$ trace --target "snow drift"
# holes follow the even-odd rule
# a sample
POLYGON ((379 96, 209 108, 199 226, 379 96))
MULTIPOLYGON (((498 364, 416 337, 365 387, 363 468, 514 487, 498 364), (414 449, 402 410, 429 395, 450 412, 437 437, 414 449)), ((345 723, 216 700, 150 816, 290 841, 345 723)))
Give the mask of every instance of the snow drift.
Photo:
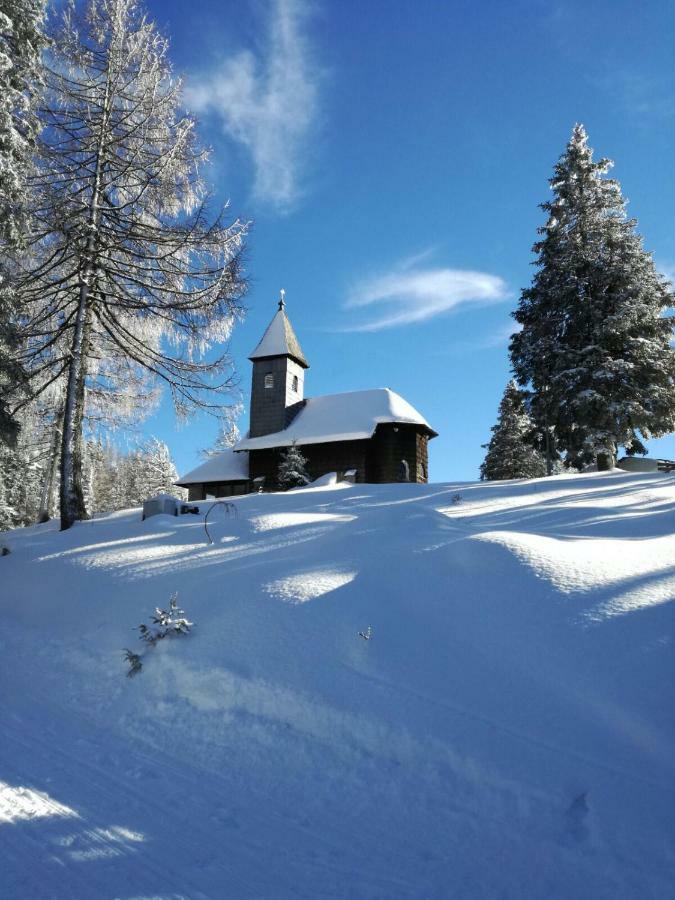
POLYGON ((11 554, 0 559, 2 738, 0 742, 0 894, 5 898, 261 898, 550 898, 554 900, 662 900, 672 893, 673 777, 672 631, 675 588, 675 481, 669 475, 611 473, 492 484, 327 486, 236 499, 239 516, 214 522, 211 547, 196 516, 141 519, 137 509, 79 524, 62 535, 52 523, 8 534, 11 554), (191 634, 144 648, 134 629, 174 593, 195 626, 191 634), (125 678, 124 647, 143 654, 143 671, 133 679, 125 678))

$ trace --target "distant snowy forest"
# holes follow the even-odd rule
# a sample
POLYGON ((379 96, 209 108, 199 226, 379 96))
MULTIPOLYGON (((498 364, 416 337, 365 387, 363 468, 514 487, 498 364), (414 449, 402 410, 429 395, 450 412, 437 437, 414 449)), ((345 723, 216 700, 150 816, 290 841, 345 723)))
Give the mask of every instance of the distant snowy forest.
MULTIPOLYGON (((225 210, 209 209, 208 188, 200 176, 208 152, 199 143, 194 120, 184 112, 180 80, 172 75, 168 42, 135 0, 98 0, 49 10, 46 0, 0 0, 0 529, 59 514, 62 530, 96 512, 135 503, 157 488, 166 488, 175 476, 167 448, 155 441, 122 453, 117 435, 138 426, 156 407, 163 389, 169 391, 178 417, 203 409, 223 419, 226 434, 232 423, 234 373, 231 358, 221 350, 242 313, 246 284, 240 264, 248 227, 225 210)), ((482 479, 535 477, 562 469, 611 468, 621 446, 629 453, 645 453, 644 439, 675 431, 675 351, 671 346, 673 293, 643 245, 606 158, 595 162, 584 127, 577 124, 550 180, 551 198, 540 205, 546 217, 535 246, 536 271, 531 285, 520 293, 509 352, 515 380, 508 384, 481 471, 482 479)))

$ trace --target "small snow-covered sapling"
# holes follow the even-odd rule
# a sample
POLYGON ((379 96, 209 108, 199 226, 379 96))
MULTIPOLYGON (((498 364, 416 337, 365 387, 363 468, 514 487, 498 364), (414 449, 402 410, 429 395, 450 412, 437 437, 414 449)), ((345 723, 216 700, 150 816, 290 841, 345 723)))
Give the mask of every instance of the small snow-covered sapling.
POLYGON ((365 631, 359 631, 358 634, 365 640, 371 640, 373 635, 373 628, 369 625, 365 631))
MULTIPOLYGON (((194 623, 186 619, 184 610, 177 606, 177 593, 171 596, 168 610, 157 607, 149 625, 142 623, 138 627, 140 640, 152 646, 166 637, 172 637, 188 634, 194 623)), ((132 677, 142 670, 141 656, 126 648, 124 659, 130 666, 127 676, 132 677)))
POLYGON ((157 641, 169 636, 175 636, 183 634, 188 634, 194 623, 190 622, 185 616, 185 611, 177 606, 177 592, 170 599, 169 609, 165 610, 157 607, 154 614, 151 618, 151 625, 142 624, 137 627, 140 633, 140 639, 149 644, 154 645, 157 641))
POLYGON ((451 502, 454 504, 458 504, 462 502, 462 497, 460 493, 456 493, 451 497, 451 502))

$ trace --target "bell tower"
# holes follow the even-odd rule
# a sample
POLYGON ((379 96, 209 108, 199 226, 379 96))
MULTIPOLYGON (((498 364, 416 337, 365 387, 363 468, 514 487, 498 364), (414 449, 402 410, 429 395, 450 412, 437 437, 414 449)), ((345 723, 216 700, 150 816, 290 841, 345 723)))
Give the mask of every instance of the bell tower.
POLYGON ((285 292, 282 288, 277 311, 259 343, 249 357, 253 364, 250 410, 250 425, 249 434, 252 438, 284 430, 300 408, 304 398, 304 373, 309 366, 285 311, 285 292))

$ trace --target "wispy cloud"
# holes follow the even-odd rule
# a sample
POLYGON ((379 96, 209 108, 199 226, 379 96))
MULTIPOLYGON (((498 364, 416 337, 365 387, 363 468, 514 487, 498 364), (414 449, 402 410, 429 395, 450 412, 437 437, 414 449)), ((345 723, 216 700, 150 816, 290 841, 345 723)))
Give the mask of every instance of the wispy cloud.
POLYGON ((226 60, 215 70, 196 78, 186 89, 187 104, 196 112, 213 114, 218 117, 225 133, 248 149, 254 166, 254 195, 284 212, 296 202, 301 192, 301 183, 307 156, 307 141, 317 116, 319 72, 313 64, 305 29, 308 12, 306 0, 271 0, 266 38, 260 51, 243 50, 226 60))
POLYGON ((428 250, 397 265, 392 271, 363 280, 355 286, 344 305, 346 309, 356 310, 376 308, 385 310, 363 321, 350 324, 345 330, 363 332, 370 332, 428 320, 466 305, 486 305, 503 301, 509 296, 506 284, 500 277, 481 272, 446 268, 423 267, 419 264, 430 256, 428 250))
POLYGON ((476 349, 489 349, 506 345, 508 344, 512 335, 522 330, 522 326, 516 322, 512 322, 497 329, 492 333, 477 341, 475 345, 476 349))
POLYGON ((591 77, 590 81, 599 87, 620 104, 624 112, 639 120, 646 120, 650 121, 671 119, 675 114, 675 100, 673 96, 673 76, 651 75, 630 69, 617 71, 615 60, 606 62, 607 72, 597 77, 591 77))

